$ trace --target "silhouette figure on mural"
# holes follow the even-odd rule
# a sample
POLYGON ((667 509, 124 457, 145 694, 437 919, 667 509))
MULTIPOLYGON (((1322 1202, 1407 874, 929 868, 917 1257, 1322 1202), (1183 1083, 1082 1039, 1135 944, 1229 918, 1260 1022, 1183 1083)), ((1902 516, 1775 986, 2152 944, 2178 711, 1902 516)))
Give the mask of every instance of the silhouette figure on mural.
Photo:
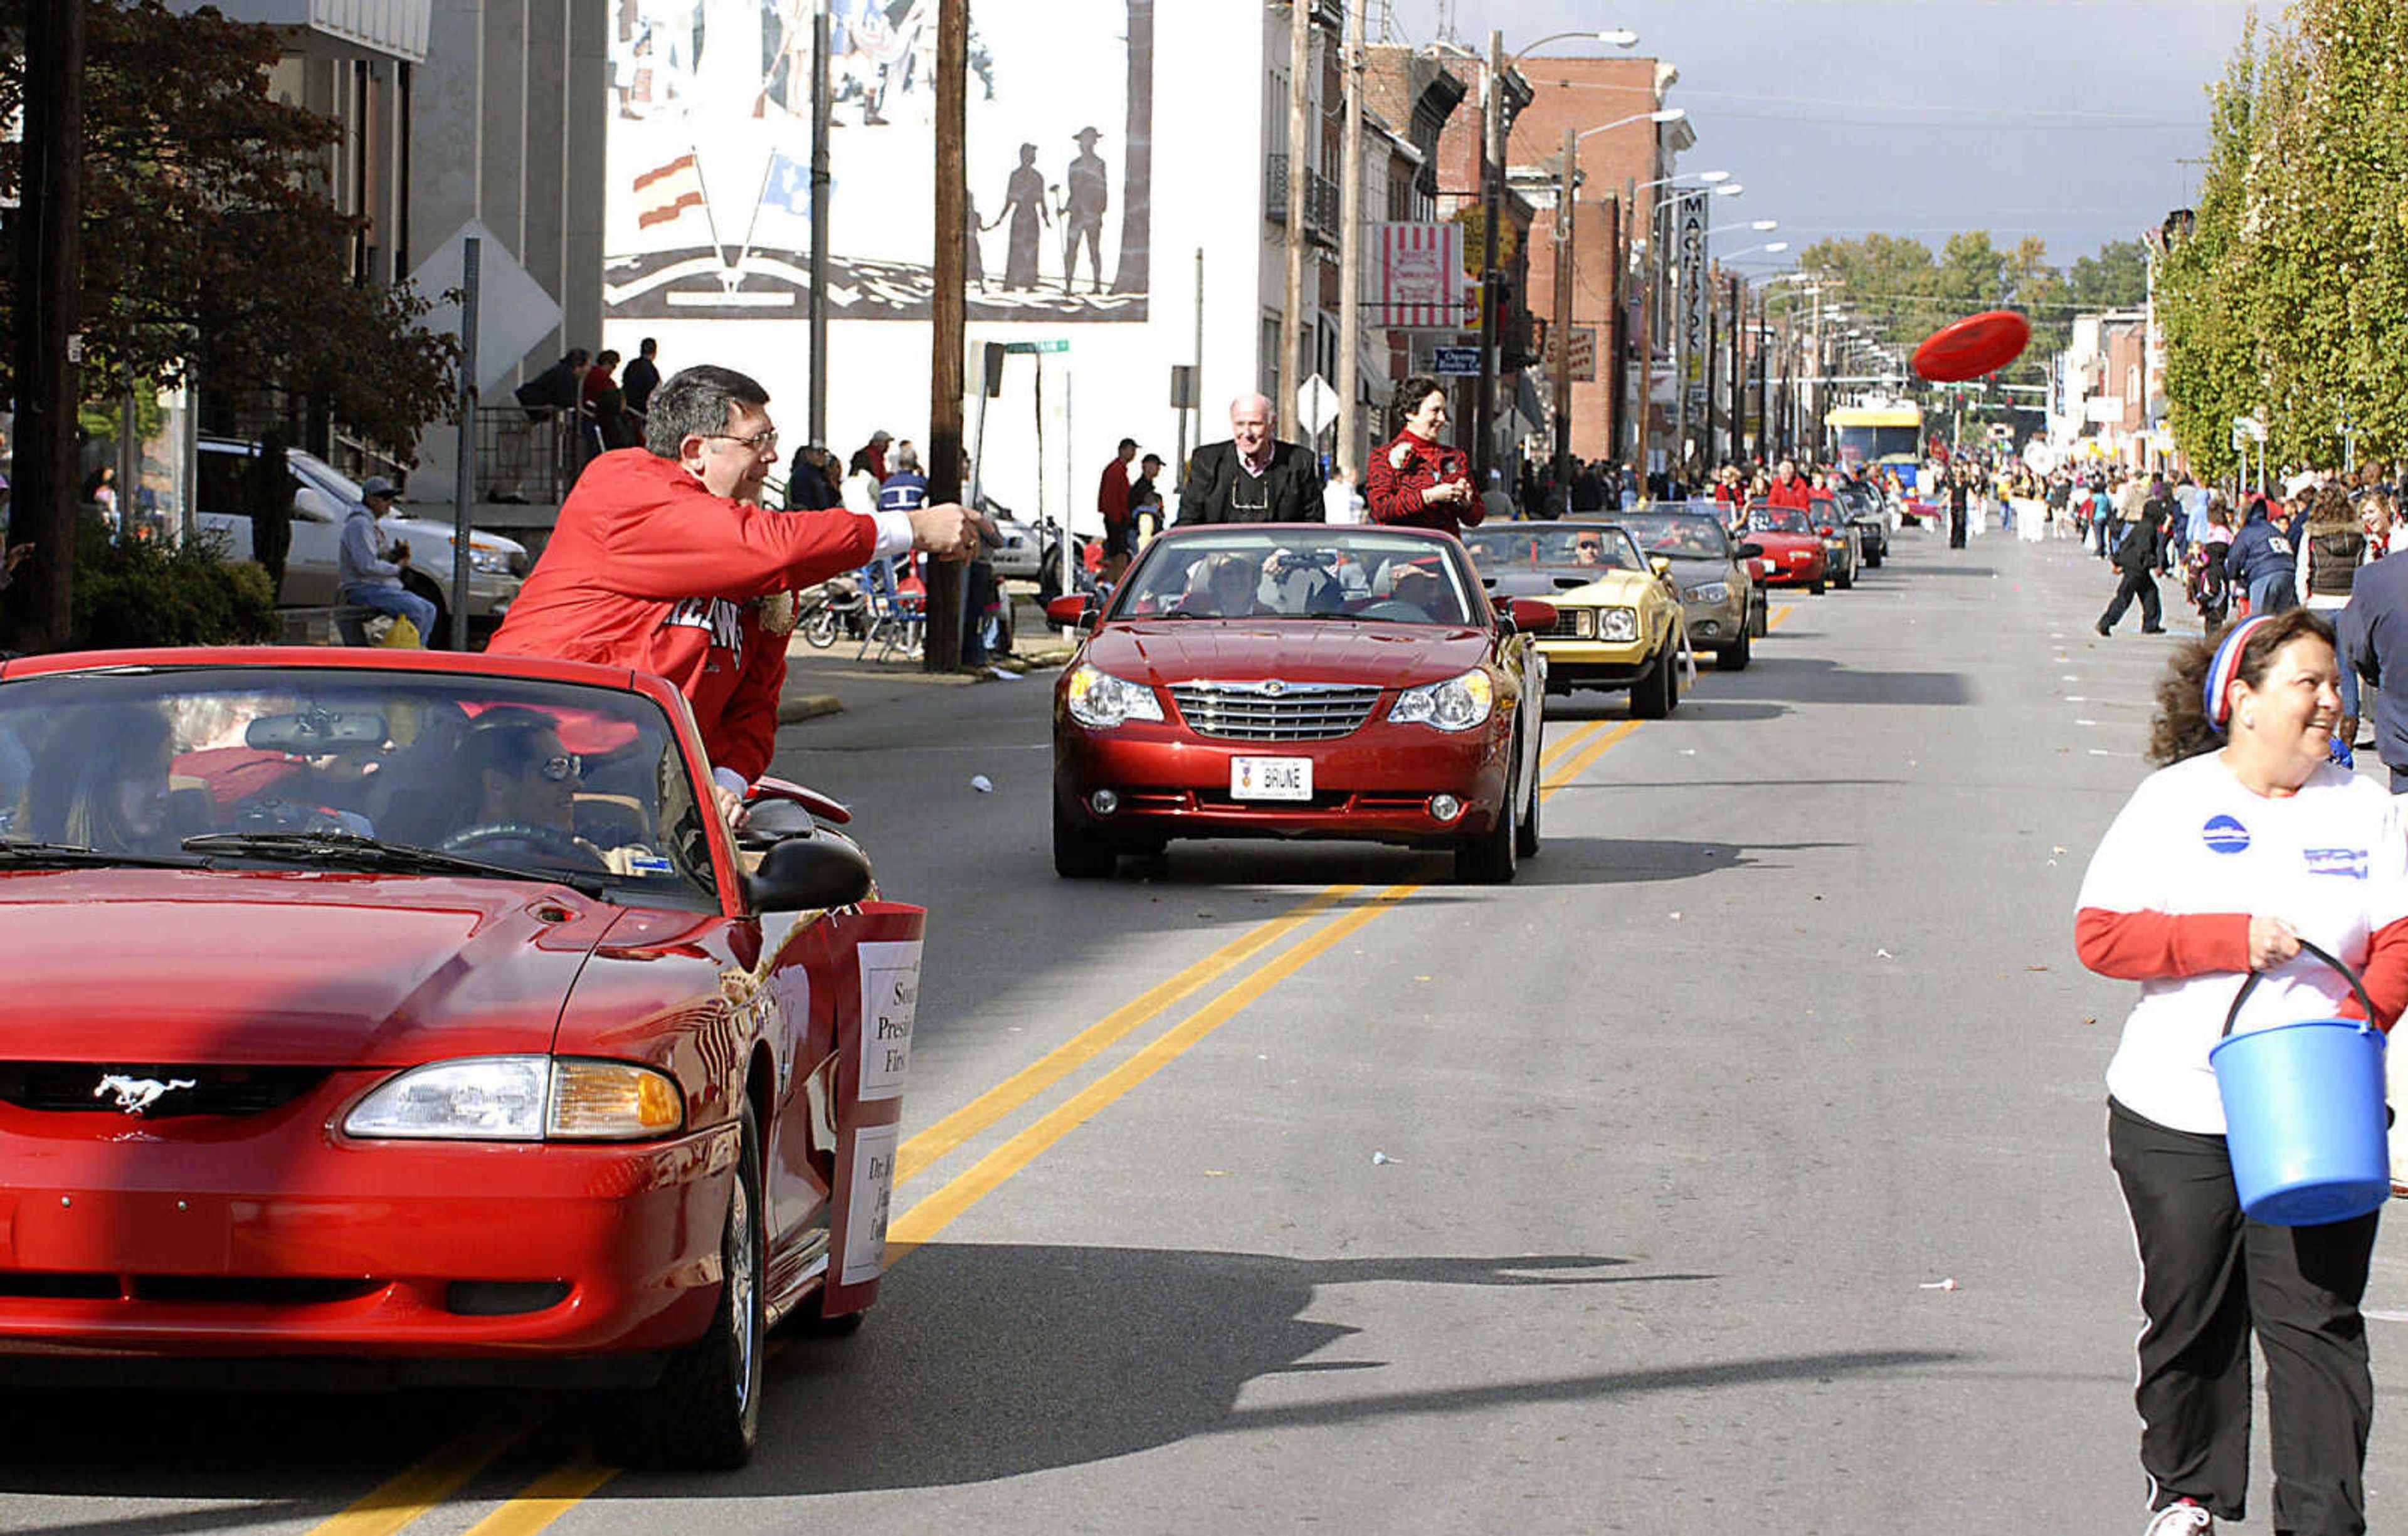
POLYGON ((982 221, 973 193, 965 188, 965 260, 964 274, 966 285, 974 285, 981 292, 986 290, 987 284, 980 236, 982 232, 991 226, 982 221))
POLYGON ((1036 167, 1038 147, 1032 143, 1020 146, 1020 165, 1009 178, 1003 207, 996 219, 1010 219, 1004 287, 1030 291, 1039 285, 1039 238, 1041 225, 1051 224, 1042 175, 1036 167))
POLYGON ((1065 292, 1073 292, 1079 246, 1084 240, 1093 272, 1093 292, 1104 292, 1100 263, 1100 232, 1110 198, 1106 163, 1093 151, 1101 134, 1091 126, 1073 135, 1082 151, 1068 164, 1068 192, 1063 203, 1063 281, 1065 292))

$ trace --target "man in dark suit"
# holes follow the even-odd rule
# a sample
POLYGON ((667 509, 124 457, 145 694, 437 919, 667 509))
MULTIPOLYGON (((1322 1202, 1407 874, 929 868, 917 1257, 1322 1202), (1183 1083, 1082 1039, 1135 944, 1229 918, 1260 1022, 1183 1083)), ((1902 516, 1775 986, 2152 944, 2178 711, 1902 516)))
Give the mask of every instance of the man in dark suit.
POLYGON ((1232 439, 1202 446, 1195 453, 1180 493, 1179 521, 1182 524, 1249 522, 1317 522, 1325 519, 1323 477, 1314 454, 1306 448, 1272 438, 1272 404, 1262 394, 1250 394, 1234 401, 1230 410, 1232 439))

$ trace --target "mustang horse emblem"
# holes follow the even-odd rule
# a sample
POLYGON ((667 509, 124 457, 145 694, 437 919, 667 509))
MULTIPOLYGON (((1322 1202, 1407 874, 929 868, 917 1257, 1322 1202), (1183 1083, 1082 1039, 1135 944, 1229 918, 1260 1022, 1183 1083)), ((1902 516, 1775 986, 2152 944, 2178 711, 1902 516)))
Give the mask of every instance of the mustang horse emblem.
POLYGON ((114 1092, 116 1108, 128 1115, 141 1115, 167 1093, 195 1087, 196 1080, 173 1078, 165 1080, 135 1077, 127 1074, 109 1074, 101 1076, 92 1095, 96 1098, 114 1092))

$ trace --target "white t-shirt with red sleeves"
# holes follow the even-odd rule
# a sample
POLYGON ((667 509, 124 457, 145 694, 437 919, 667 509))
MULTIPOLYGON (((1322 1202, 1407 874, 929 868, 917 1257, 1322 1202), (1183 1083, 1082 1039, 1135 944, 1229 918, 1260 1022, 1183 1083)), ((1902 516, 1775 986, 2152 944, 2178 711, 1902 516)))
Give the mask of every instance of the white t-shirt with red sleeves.
MULTIPOLYGON (((2243 787, 2214 751, 2163 768, 2142 782, 2108 831, 2089 863, 2078 899, 2079 907, 2177 915, 2243 913, 2286 918, 2301 936, 2356 967, 2364 965, 2373 932, 2408 916, 2408 846, 2394 799, 2374 782, 2330 765, 2321 766, 2295 795, 2272 799, 2243 787)), ((2203 1134, 2224 1134, 2225 1118, 2208 1053, 2220 1038, 2226 1015, 2245 976, 2231 972, 2144 981, 2105 1075, 2110 1093, 2128 1109, 2167 1128, 2203 1134)), ((2314 957, 2304 953, 2267 971, 2234 1025, 2236 1032, 2339 1015, 2337 1005, 2351 995, 2348 982, 2314 957)))

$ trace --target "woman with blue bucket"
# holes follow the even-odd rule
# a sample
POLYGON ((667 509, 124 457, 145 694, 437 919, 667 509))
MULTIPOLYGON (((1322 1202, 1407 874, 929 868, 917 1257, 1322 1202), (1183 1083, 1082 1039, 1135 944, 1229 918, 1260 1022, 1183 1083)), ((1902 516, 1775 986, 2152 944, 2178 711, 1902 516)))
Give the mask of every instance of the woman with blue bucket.
POLYGON ((2159 687, 2149 755, 2161 767, 2136 789, 2094 855, 2078 898, 2077 949, 2090 970, 2143 984, 2107 1073, 2109 1152, 2128 1209, 2142 1267, 2138 1388, 2152 1536, 2192 1536, 2244 1515, 2251 1407, 2251 1334, 2267 1358, 2276 1532, 2364 1532, 2362 1472, 2373 1399, 2360 1305, 2386 1178, 2381 1036, 2408 1000, 2408 846, 2390 795, 2328 760, 2340 703, 2332 628, 2314 610, 2295 609, 2238 623, 2216 643, 2185 646, 2159 687))

